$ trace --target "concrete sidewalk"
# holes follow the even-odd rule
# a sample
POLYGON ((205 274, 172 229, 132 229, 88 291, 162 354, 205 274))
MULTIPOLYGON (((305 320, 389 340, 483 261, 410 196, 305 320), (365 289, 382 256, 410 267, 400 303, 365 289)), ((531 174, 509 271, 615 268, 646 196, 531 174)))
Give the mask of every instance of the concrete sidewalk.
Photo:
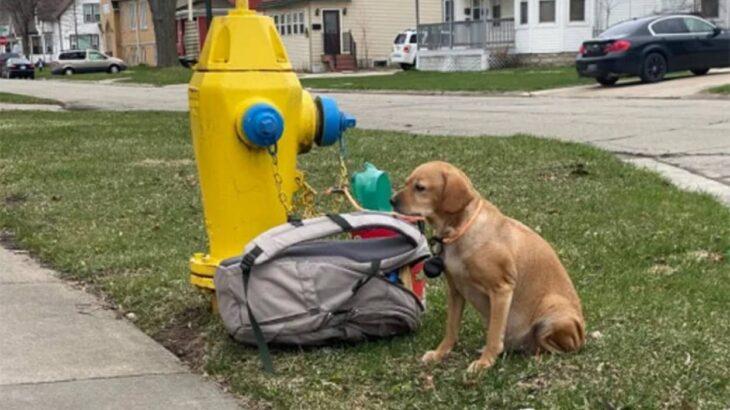
POLYGON ((191 372, 172 354, 124 319, 120 319, 92 295, 74 288, 23 254, 0 248, 0 407, 4 410, 77 410, 118 409, 122 410, 179 409, 240 409, 235 399, 222 391, 214 384, 191 372))

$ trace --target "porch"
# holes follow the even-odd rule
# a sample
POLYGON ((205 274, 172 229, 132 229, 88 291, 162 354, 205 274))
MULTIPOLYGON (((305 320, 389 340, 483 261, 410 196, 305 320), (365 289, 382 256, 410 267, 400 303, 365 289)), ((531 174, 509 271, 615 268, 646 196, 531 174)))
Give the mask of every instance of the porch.
POLYGON ((515 47, 515 22, 513 17, 461 21, 450 21, 434 24, 424 24, 418 26, 419 40, 419 51, 417 65, 419 69, 429 71, 477 71, 503 67, 511 64, 514 57, 515 47))

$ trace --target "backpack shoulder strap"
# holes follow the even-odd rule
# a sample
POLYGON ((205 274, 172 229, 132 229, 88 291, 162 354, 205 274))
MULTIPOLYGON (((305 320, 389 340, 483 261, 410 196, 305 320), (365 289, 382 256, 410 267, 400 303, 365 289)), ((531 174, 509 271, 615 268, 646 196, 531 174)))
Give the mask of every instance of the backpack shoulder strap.
POLYGON ((283 252, 290 247, 299 243, 325 238, 334 235, 355 230, 377 228, 386 228, 397 232, 406 237, 416 248, 426 239, 417 227, 389 215, 381 213, 364 211, 337 215, 333 214, 321 217, 304 220, 296 225, 287 223, 273 228, 261 234, 248 244, 245 249, 242 264, 250 266, 268 261, 283 252))

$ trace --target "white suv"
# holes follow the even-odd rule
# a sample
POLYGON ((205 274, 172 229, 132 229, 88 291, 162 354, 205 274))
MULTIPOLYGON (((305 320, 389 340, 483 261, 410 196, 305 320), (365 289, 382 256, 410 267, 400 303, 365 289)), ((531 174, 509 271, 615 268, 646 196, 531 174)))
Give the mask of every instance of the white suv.
POLYGON ((390 60, 392 64, 399 64, 403 70, 409 70, 415 68, 418 48, 418 36, 415 30, 408 29, 398 34, 394 40, 393 51, 390 56, 390 60))

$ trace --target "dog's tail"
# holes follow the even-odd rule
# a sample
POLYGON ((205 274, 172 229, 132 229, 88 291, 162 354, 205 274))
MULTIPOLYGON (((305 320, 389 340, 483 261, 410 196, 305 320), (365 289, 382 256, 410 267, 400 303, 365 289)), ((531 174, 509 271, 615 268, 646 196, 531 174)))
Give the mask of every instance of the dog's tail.
POLYGON ((553 353, 560 353, 576 351, 582 347, 585 343, 585 329, 582 317, 567 300, 561 297, 551 297, 548 302, 549 306, 545 313, 533 326, 534 342, 537 352, 543 351, 553 353))

